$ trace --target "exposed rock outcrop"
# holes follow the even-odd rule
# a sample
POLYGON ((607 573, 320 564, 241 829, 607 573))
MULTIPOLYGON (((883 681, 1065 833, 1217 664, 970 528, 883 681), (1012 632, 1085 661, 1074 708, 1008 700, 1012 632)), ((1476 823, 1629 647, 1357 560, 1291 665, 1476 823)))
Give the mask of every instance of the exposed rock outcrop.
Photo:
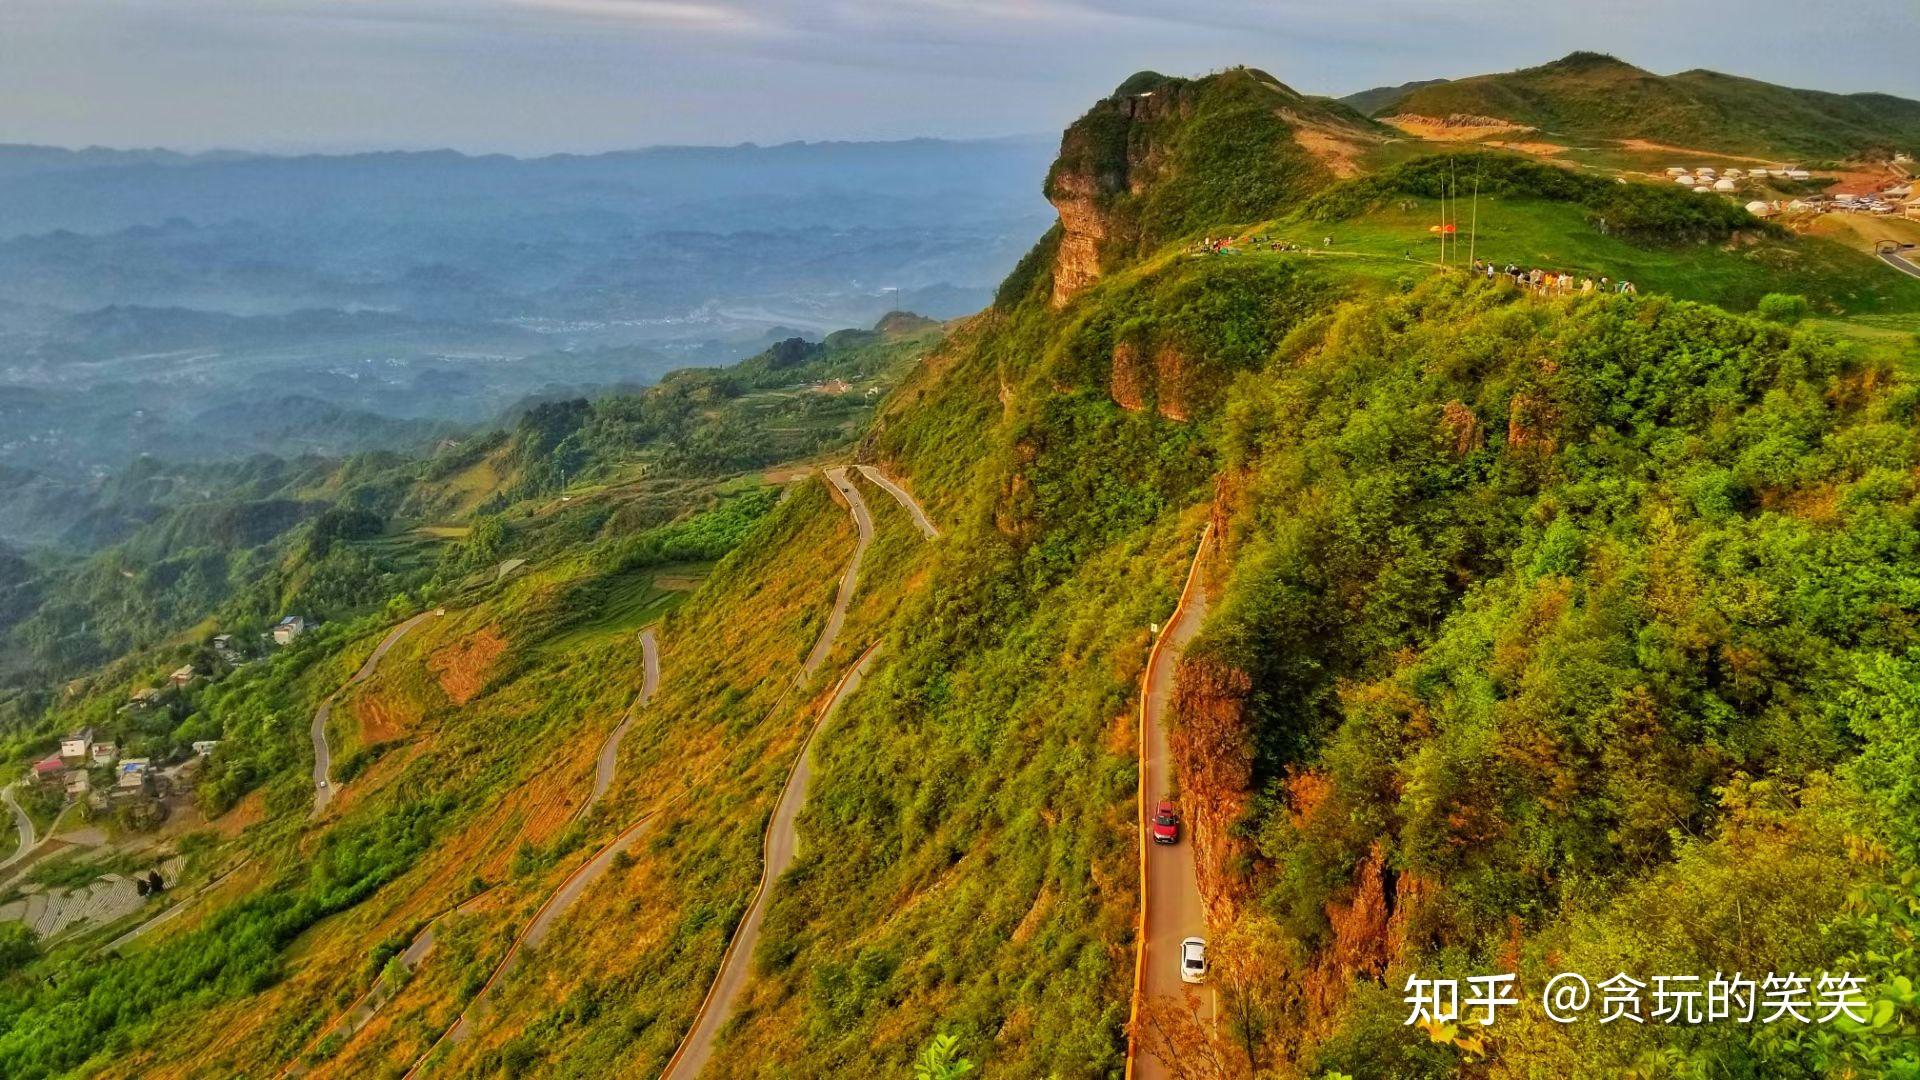
POLYGON ((1232 926, 1248 895, 1249 884, 1230 869, 1243 860, 1245 842, 1233 837, 1233 827, 1244 817, 1252 801, 1253 745, 1247 726, 1246 701, 1252 685, 1248 673, 1190 650, 1178 665, 1173 702, 1177 721, 1168 744, 1181 782, 1181 803, 1188 817, 1199 885, 1210 926, 1232 926))
POLYGON ((1385 129, 1348 110, 1302 95, 1256 69, 1239 68, 1193 81, 1146 72, 1134 76, 1067 129, 1044 192, 1059 214, 1061 233, 1053 264, 1051 300, 1056 309, 1100 279, 1118 261, 1207 224, 1255 220, 1281 212, 1287 203, 1348 172, 1357 146, 1380 138, 1385 129))

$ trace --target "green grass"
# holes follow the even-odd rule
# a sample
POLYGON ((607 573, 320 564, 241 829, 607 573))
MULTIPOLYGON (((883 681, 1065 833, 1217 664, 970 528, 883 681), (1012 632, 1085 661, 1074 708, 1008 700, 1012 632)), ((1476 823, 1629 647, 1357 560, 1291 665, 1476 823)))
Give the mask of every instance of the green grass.
MULTIPOLYGON (((1481 198, 1478 206, 1477 238, 1470 249, 1480 259, 1633 281, 1641 292, 1712 303, 1734 311, 1751 310, 1769 292, 1793 292, 1805 295, 1828 316, 1905 316, 1920 313, 1920 281, 1892 273, 1861 252, 1822 238, 1772 238, 1726 246, 1691 244, 1662 247, 1643 246, 1601 233, 1588 223, 1582 207, 1547 200, 1481 198)), ((1318 247, 1324 235, 1334 237, 1333 252, 1399 261, 1437 261, 1440 245, 1428 229, 1441 218, 1437 200, 1409 199, 1412 209, 1387 208, 1333 224, 1278 222, 1264 231, 1318 247)), ((1470 204, 1457 210, 1461 241, 1456 259, 1466 260, 1473 211, 1470 204)), ((1261 257, 1314 258, 1300 255, 1255 253, 1261 257)), ((1355 259, 1355 270, 1378 275, 1387 271, 1362 269, 1355 259)))
POLYGON ((681 604, 693 591, 689 584, 695 585, 711 571, 712 563, 694 562, 636 569, 610 579, 604 604, 594 616, 543 642, 540 647, 544 651, 556 651, 574 648, 592 639, 635 631, 662 618, 681 604), (678 587, 662 587, 662 581, 673 583, 678 587))

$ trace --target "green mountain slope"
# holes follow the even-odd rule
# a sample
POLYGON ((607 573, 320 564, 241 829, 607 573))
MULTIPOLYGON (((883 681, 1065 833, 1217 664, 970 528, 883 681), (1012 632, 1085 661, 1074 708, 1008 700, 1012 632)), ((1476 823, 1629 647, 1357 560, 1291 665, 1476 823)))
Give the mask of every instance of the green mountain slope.
MULTIPOLYGON (((819 709, 860 656, 865 681, 819 735, 796 861, 776 882, 739 1007, 713 1044, 708 1076, 900 1076, 938 1033, 990 1076, 1100 1078, 1173 1041, 1218 1077, 1578 1075, 1659 1068, 1691 1076, 1890 1076, 1917 1067, 1912 863, 1920 856, 1914 686, 1920 648, 1920 439, 1911 362, 1846 336, 1854 319, 1895 335, 1920 329, 1920 286, 1862 254, 1762 226, 1734 204, 1495 155, 1421 159, 1350 177, 1374 127, 1246 68, 1196 81, 1137 75, 1068 130, 1047 186, 1063 218, 979 314, 943 333, 908 319, 673 379, 643 396, 533 407, 507 433, 396 471, 395 518, 434 525, 435 559, 389 612, 352 606, 296 648, 174 695, 126 734, 166 759, 215 734, 191 830, 161 838, 195 887, 237 868, 185 915, 98 956, 128 922, 12 950, 0 975, 0 1071, 9 1076, 370 1075, 658 1075, 691 1025, 759 881, 763 832, 819 709), (1789 1039, 1765 1025, 1555 1025, 1519 1015, 1486 1032, 1406 1025, 1405 979, 1516 971, 1533 999, 1547 974, 1859 973, 1881 1021, 1789 1039), (1137 699, 1141 673, 1207 524, 1217 542, 1200 578, 1215 600, 1176 680, 1175 774, 1216 965, 1217 1024, 1166 999, 1130 1030, 1139 889, 1137 699), (1638 276, 1639 294, 1531 291, 1419 254, 1462 174, 1477 179, 1487 256, 1587 275, 1638 276), (816 669, 803 666, 836 598, 856 532, 816 466, 851 456, 910 487, 942 528, 936 541, 864 479, 876 531, 842 627, 816 669), (314 817, 308 721, 401 615, 445 603, 332 710, 338 791, 314 817), (501 963, 568 881, 592 869, 539 945, 501 963), (628 716, 612 787, 589 807, 602 740, 628 716), (663 681, 643 708, 641 622, 657 627, 663 681)), ((80 722, 115 724, 125 682, 100 679, 21 712, 17 764, 80 722)), ((282 535, 374 559, 392 542, 338 516, 282 535)), ((181 655, 155 647, 121 662, 148 677, 181 655)), ((355 487, 336 477, 308 493, 349 507, 355 487)))
POLYGON ((1494 117, 1569 139, 1642 139, 1669 145, 1767 157, 1771 159, 1881 157, 1920 150, 1920 103, 1883 94, 1839 94, 1789 88, 1700 69, 1662 77, 1603 54, 1575 53, 1549 64, 1512 72, 1452 80, 1417 88, 1375 106, 1372 115, 1402 114, 1441 118, 1457 115, 1494 117))

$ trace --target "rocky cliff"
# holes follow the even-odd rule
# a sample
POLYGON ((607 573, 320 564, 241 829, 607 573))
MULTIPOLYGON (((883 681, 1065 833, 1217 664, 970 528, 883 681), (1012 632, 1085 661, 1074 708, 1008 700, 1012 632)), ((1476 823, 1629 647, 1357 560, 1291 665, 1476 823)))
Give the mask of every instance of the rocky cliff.
POLYGON ((1362 147, 1381 138, 1380 129, 1343 106, 1302 95, 1255 68, 1239 68, 1193 81, 1146 72, 1131 77, 1066 131, 1059 156, 1048 177, 1044 193, 1059 213, 1062 234, 1053 266, 1052 303, 1061 307, 1119 262, 1199 228, 1224 222, 1251 222, 1279 214, 1291 200, 1350 170, 1350 160, 1362 147))

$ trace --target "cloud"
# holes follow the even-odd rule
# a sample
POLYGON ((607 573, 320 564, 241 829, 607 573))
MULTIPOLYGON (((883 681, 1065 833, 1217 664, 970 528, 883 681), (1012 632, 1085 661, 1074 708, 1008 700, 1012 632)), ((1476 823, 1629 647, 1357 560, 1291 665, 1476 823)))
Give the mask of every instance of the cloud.
POLYGON ((729 33, 763 32, 773 28, 773 24, 756 14, 735 6, 679 0, 507 0, 511 6, 569 16, 576 16, 604 21, 660 27, 677 27, 729 33))

